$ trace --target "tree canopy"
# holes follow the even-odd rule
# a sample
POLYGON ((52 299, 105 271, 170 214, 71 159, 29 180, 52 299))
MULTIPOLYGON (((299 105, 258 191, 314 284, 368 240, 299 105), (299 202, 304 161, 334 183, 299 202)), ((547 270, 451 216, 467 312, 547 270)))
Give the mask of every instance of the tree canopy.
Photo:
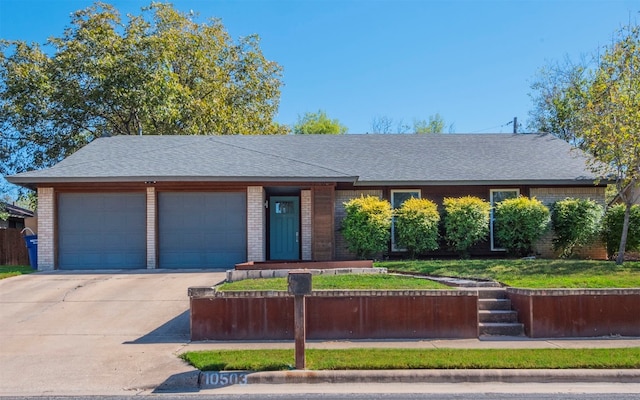
POLYGON ((347 134, 348 128, 340 123, 338 119, 332 119, 328 117, 325 111, 321 110, 315 113, 309 111, 302 116, 298 116, 297 122, 292 129, 295 134, 347 134))
POLYGON ((543 71, 542 77, 534 85, 534 101, 538 105, 532 114, 535 118, 534 125, 558 130, 554 134, 577 145, 593 156, 590 168, 600 176, 615 180, 617 195, 626 206, 626 210, 617 263, 623 262, 631 206, 633 202, 631 193, 640 186, 640 27, 631 24, 618 31, 613 44, 604 48, 591 68, 571 65, 559 69, 543 71))
POLYGON ((125 22, 113 6, 103 3, 96 3, 90 7, 72 14, 71 23, 60 37, 51 37, 42 48, 39 44, 4 40, 0 42, 0 148, 4 173, 50 166, 95 138, 114 135, 166 134, 271 134, 286 133, 286 128, 273 121, 279 105, 282 69, 278 64, 265 58, 260 49, 258 36, 253 35, 234 41, 217 18, 199 24, 194 13, 180 13, 167 3, 154 3, 142 9, 140 15, 129 15, 125 22))

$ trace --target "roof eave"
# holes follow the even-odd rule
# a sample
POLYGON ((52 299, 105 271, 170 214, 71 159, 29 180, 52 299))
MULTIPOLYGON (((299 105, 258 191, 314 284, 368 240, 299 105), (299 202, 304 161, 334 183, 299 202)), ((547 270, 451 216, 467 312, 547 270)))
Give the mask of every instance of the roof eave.
POLYGON ((302 182, 322 183, 327 182, 352 183, 356 181, 358 177, 350 176, 303 177, 280 177, 246 176, 239 177, 227 176, 222 177, 202 176, 128 176, 98 177, 37 177, 7 176, 6 180, 14 184, 22 186, 27 188, 34 189, 38 186, 50 184, 77 183, 118 183, 183 182, 223 182, 227 183, 236 182, 240 183, 251 182, 293 182, 297 183, 302 182))
POLYGON ((422 181, 417 180, 395 181, 367 181, 359 180, 353 185, 358 186, 449 186, 520 186, 525 185, 530 186, 534 185, 555 186, 564 186, 605 185, 612 182, 605 179, 600 179, 587 178, 583 179, 540 180, 477 180, 472 181, 468 180, 447 180, 440 181, 436 180, 422 181))

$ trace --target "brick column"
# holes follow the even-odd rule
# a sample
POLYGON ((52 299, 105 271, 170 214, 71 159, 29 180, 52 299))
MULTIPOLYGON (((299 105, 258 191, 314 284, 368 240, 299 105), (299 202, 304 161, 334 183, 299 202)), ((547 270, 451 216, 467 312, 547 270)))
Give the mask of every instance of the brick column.
POLYGON ((54 189, 50 187, 38 188, 38 246, 37 250, 38 254, 38 271, 49 271, 55 269, 55 242, 54 237, 55 215, 55 193, 54 189))
POLYGON ((155 187, 147 187, 146 192, 146 269, 153 269, 157 268, 157 234, 156 236, 157 228, 157 199, 155 187))
POLYGON ((249 186, 247 189, 247 261, 265 261, 265 222, 266 214, 264 205, 265 199, 265 193, 262 186, 249 186))
POLYGON ((300 195, 301 209, 301 240, 302 260, 312 260, 312 211, 311 190, 302 190, 300 195))

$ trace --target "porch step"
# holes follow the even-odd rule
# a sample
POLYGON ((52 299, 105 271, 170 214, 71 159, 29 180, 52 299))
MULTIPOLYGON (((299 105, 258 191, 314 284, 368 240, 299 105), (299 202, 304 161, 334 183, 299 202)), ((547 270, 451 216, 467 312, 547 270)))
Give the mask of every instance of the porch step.
POLYGON ((520 323, 479 323, 479 335, 502 336, 524 336, 524 325, 520 323))
POLYGON ((517 323, 517 312, 512 310, 479 310, 479 323, 517 323))
POLYGON ((502 298, 497 299, 495 298, 478 298, 478 310, 511 310, 511 300, 502 298))
POLYGON ((478 295, 479 299, 507 299, 506 288, 492 287, 494 288, 478 288, 478 295))

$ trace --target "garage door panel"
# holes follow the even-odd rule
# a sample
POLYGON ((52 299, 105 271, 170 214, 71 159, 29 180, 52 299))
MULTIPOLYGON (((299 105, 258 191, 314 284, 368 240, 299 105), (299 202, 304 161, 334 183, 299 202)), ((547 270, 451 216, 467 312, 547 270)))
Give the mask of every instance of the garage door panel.
POLYGON ((161 268, 229 268, 237 263, 246 261, 246 193, 185 193, 160 193, 158 202, 159 236, 159 263, 161 268))
POLYGON ((65 193, 59 195, 58 214, 58 264, 61 269, 129 269, 146 267, 146 198, 144 193, 65 193))

